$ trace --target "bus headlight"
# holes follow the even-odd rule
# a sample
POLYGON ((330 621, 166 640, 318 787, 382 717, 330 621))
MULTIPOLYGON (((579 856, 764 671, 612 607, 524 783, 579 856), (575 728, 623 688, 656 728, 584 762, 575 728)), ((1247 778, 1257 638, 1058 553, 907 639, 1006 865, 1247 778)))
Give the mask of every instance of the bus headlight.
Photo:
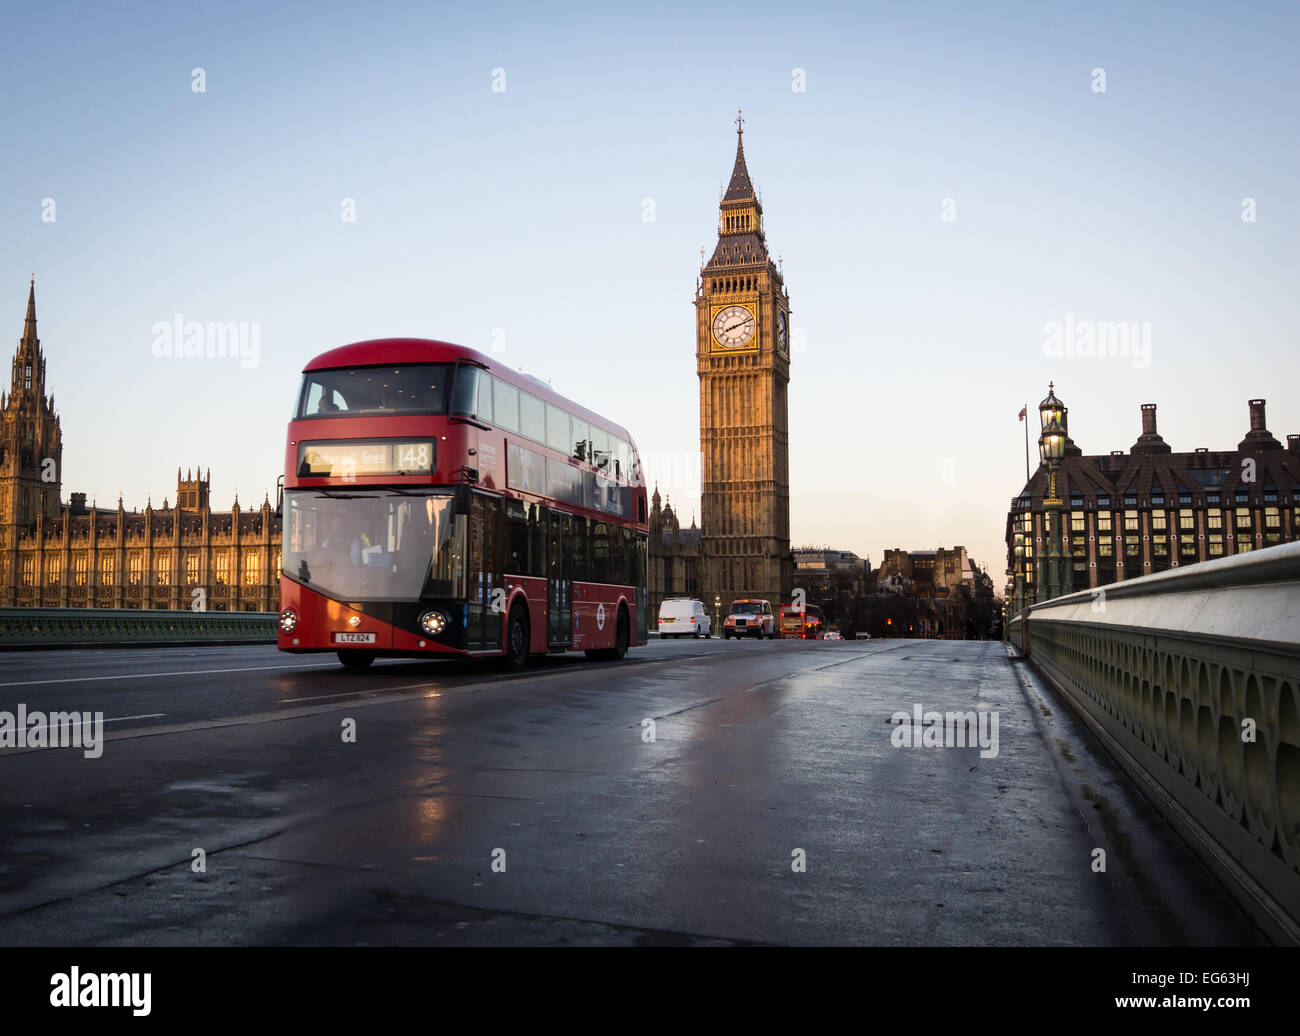
POLYGON ((279 626, 282 631, 286 633, 290 633, 294 631, 298 623, 298 617, 292 608, 286 608, 279 614, 279 626))
POLYGON ((420 616, 419 623, 422 630, 431 636, 439 635, 446 627, 448 622, 446 615, 439 611, 427 611, 420 616))

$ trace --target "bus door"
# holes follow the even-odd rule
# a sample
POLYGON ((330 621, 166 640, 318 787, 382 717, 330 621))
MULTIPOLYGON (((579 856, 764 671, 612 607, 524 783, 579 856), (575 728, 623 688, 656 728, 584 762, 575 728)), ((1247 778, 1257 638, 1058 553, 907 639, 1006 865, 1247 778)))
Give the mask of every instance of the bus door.
POLYGON ((547 519, 548 539, 548 565, 547 569, 548 585, 548 647, 552 649, 569 648, 572 643, 572 595, 571 562, 567 555, 566 544, 570 542, 573 519, 570 515, 549 510, 547 519))
POLYGON ((467 535, 467 650, 499 650, 502 645, 504 586, 502 578, 502 502, 500 498, 475 491, 471 496, 467 535))

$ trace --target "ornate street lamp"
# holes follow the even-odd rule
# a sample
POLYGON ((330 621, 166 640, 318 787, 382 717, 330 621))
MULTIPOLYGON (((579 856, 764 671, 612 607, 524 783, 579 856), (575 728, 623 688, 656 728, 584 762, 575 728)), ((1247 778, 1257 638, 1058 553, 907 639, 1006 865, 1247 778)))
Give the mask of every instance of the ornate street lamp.
POLYGON ((1049 383, 1049 395, 1039 405, 1042 432, 1039 438, 1040 460, 1047 470, 1048 484, 1043 502, 1044 512, 1044 548, 1039 554, 1036 600, 1049 600, 1070 591, 1070 574, 1063 557, 1062 530, 1064 502, 1059 496, 1057 481, 1060 462, 1065 456, 1067 433, 1061 422, 1065 417, 1066 409, 1054 393, 1054 383, 1049 383))
POLYGON ((1014 612, 1017 616, 1023 608, 1025 603, 1024 566, 1024 557, 1025 551, 1023 531, 1017 530, 1014 535, 1015 544, 1014 549, 1015 564, 1014 573, 1014 584, 1015 588, 1013 601, 1014 612))
POLYGON ((1055 467, 1064 456, 1066 434, 1064 429, 1054 418, 1044 428, 1039 440, 1040 455, 1042 462, 1050 467, 1055 467))

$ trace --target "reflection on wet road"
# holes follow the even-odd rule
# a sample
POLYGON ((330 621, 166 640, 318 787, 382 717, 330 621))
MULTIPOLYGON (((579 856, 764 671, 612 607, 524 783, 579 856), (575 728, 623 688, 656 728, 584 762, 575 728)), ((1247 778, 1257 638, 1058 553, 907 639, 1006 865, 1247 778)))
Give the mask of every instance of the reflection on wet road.
POLYGON ((1062 706, 995 642, 727 642, 657 641, 615 664, 553 657, 516 676, 473 662, 382 662, 366 673, 344 672, 330 657, 281 655, 269 647, 11 653, 0 686, 0 709, 102 711, 107 741, 98 760, 73 750, 0 751, 0 943, 171 944, 793 943, 798 944, 1240 944, 1260 941, 1247 921, 1062 706), (895 714, 997 716, 996 752, 917 739, 897 745, 895 714), (1105 847, 1111 865, 1100 875, 1090 867, 1096 847, 1105 847))

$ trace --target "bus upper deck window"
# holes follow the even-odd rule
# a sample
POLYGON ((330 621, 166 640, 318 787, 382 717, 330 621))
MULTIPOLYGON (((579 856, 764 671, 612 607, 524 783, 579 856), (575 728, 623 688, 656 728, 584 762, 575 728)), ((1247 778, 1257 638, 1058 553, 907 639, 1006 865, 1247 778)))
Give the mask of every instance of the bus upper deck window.
POLYGON ((479 396, 479 379, 481 375, 479 368, 466 364, 461 364, 457 371, 452 397, 451 416, 469 419, 476 419, 479 396))

